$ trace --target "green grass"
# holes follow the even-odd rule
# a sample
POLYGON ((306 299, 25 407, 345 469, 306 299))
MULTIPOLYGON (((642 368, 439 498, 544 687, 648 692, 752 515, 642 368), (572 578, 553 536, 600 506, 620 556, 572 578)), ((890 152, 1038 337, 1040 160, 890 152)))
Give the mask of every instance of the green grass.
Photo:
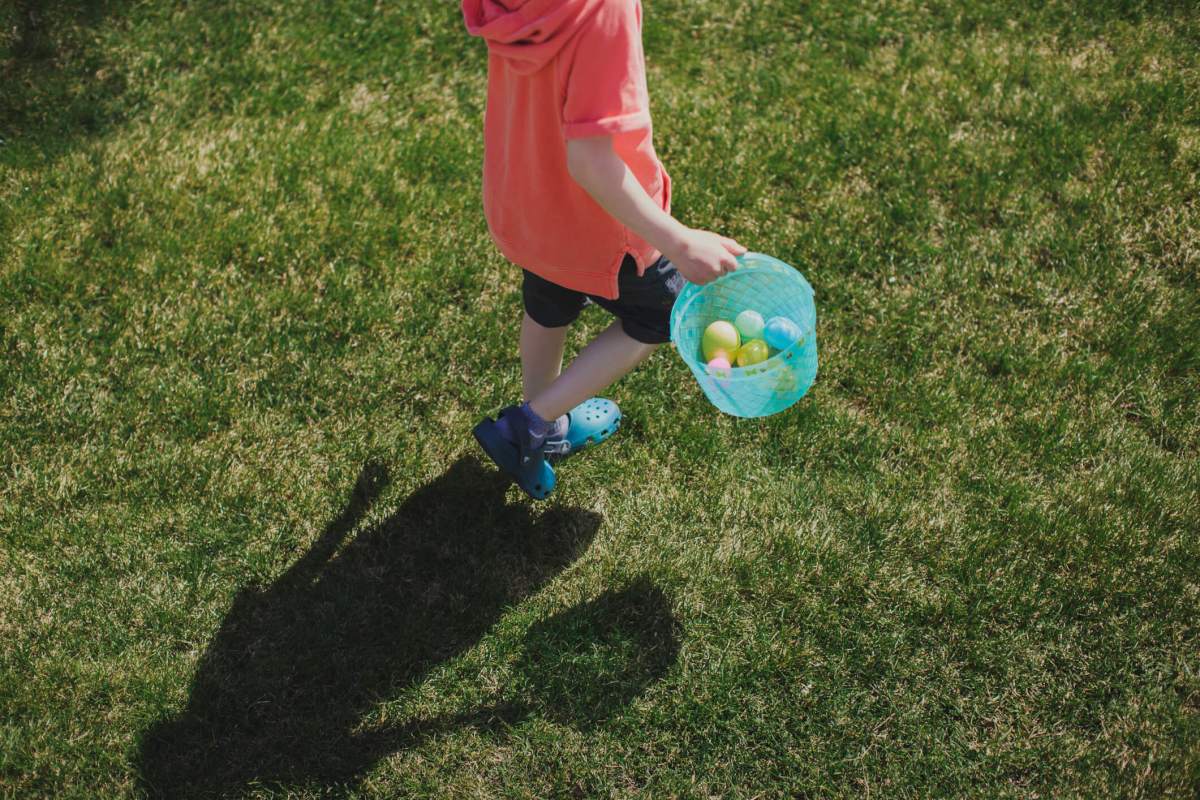
MULTIPOLYGON (((676 214, 799 266, 817 289, 821 372, 811 394, 787 414, 752 422, 717 416, 668 349, 612 390, 628 421, 612 443, 563 467, 553 500, 532 506, 478 461, 469 426, 519 394, 517 273, 490 244, 480 206, 485 54, 450 2, 75 2, 0 9, 0 789, 2 797, 228 796, 279 797, 1194 797, 1200 776, 1200 24, 1191 2, 894 2, 646 0, 646 39, 657 144, 676 185, 676 214)), ((575 348, 607 323, 591 310, 570 338, 575 348)))

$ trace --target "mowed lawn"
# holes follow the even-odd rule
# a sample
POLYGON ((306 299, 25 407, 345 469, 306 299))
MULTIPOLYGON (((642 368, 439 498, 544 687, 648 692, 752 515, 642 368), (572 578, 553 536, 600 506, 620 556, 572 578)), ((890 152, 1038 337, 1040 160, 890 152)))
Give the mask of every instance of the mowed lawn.
MULTIPOLYGON (((676 215, 797 265, 816 288, 821 371, 811 393, 789 412, 757 421, 719 416, 669 347, 612 390, 627 420, 612 442, 561 467, 554 497, 533 505, 482 461, 469 428, 519 396, 519 273, 490 244, 479 198, 486 49, 464 32, 456 2, 81 1, 6 4, 0 13, 0 797, 78 797, 1196 797, 1200 768, 1200 17, 1188 1, 645 0, 645 37, 657 147, 675 181, 676 215)), ((608 322, 590 309, 570 338, 574 350, 608 322)))

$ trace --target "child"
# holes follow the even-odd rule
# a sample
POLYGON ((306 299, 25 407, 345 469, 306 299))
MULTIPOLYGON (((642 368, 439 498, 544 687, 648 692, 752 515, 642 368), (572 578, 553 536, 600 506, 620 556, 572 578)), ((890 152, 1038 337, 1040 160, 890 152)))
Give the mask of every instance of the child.
POLYGON ((524 316, 519 340, 525 403, 504 409, 497 420, 484 419, 473 432, 488 456, 532 497, 542 499, 554 489, 556 477, 547 457, 560 457, 608 437, 620 423, 620 412, 612 401, 591 397, 630 371, 669 338, 669 314, 685 279, 702 285, 735 268, 744 248, 730 238, 684 226, 669 215, 670 179, 654 152, 642 47, 640 0, 461 0, 467 30, 487 41, 489 56, 483 180, 484 210, 493 239, 506 257, 523 268, 524 316), (590 299, 617 318, 560 374, 567 327, 590 299))

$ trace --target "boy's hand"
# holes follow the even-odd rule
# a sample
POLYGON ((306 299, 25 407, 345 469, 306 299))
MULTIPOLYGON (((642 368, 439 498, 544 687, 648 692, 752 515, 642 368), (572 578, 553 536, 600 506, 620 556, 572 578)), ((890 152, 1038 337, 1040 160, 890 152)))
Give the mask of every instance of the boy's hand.
POLYGON ((695 229, 685 228, 683 233, 663 253, 689 282, 702 285, 738 268, 736 257, 745 253, 747 249, 734 240, 711 232, 695 229))

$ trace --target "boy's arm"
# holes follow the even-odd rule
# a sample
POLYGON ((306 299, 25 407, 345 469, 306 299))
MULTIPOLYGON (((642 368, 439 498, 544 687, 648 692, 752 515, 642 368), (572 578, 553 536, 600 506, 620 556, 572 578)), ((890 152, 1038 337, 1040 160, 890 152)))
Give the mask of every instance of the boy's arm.
POLYGON ((649 196, 625 163, 614 151, 610 136, 587 137, 567 141, 567 165, 571 176, 600 205, 617 220, 665 255, 685 278, 694 283, 703 284, 737 268, 735 257, 746 252, 746 248, 729 238, 710 232, 686 227, 666 212, 649 196))

